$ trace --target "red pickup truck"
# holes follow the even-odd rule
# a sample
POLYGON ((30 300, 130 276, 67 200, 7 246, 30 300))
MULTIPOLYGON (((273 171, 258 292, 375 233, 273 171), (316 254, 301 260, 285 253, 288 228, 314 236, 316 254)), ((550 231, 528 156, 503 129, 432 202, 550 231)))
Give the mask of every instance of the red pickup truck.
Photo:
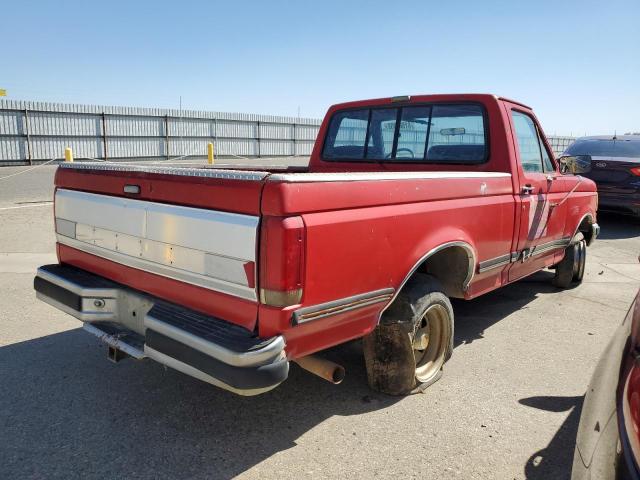
POLYGON ((593 181, 575 175, 576 164, 558 165, 533 111, 521 103, 484 93, 393 97, 331 106, 322 124, 307 169, 235 169, 108 163, 62 163, 55 176, 55 222, 59 264, 41 266, 33 283, 39 298, 83 321, 85 328, 107 342, 112 361, 127 356, 150 359, 244 396, 269 391, 287 378, 291 360, 333 381, 340 381, 345 370, 312 354, 333 346, 362 337, 369 383, 375 390, 400 395, 428 386, 440 377, 444 363, 452 355, 454 314, 449 298, 471 299, 545 268, 555 268, 554 284, 563 288, 582 280, 587 247, 600 231, 596 221, 597 195, 593 181))

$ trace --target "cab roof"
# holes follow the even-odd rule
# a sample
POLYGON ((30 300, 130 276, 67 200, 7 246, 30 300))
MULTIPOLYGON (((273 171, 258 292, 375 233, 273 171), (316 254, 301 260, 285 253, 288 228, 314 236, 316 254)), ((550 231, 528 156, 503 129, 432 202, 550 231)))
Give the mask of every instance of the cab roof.
POLYGON ((405 104, 425 102, 444 101, 459 101, 463 100, 472 101, 491 101, 495 102, 499 101, 505 101, 519 105, 528 109, 532 108, 520 102, 488 93, 452 93, 450 94, 431 94, 403 95, 361 100, 339 103, 332 106, 331 110, 361 107, 373 105, 405 104))

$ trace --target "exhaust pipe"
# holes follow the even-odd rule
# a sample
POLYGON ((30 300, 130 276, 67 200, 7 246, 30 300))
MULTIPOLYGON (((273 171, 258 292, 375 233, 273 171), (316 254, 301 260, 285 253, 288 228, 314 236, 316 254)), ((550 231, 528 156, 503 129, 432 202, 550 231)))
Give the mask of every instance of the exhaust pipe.
POLYGON ((302 368, 334 384, 338 384, 342 382, 345 376, 345 370, 342 366, 328 360, 312 355, 307 356, 292 360, 302 368))

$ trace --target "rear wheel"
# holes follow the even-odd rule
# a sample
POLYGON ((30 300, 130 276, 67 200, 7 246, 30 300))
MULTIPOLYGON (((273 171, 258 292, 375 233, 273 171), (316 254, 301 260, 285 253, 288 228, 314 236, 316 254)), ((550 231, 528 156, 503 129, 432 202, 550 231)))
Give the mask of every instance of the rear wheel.
POLYGON ((453 330, 454 318, 452 306, 437 280, 429 275, 416 274, 407 284, 386 313, 384 321, 372 332, 364 338, 364 352, 369 384, 374 390, 393 395, 409 394, 416 389, 423 389, 435 382, 441 377, 444 363, 450 358, 453 346, 453 330))

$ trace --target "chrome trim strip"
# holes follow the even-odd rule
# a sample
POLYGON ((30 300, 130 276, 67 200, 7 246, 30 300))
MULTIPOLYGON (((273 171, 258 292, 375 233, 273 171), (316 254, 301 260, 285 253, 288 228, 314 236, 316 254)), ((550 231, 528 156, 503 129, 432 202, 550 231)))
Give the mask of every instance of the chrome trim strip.
POLYGON ((556 249, 564 248, 570 244, 572 237, 564 237, 564 238, 557 240, 552 241, 537 245, 533 248, 531 252, 531 256, 535 256, 543 254, 556 249))
POLYGON ((191 366, 179 361, 145 345, 144 349, 144 353, 147 357, 151 358, 159 363, 190 376, 223 389, 230 391, 239 395, 248 396, 257 395, 271 390, 278 385, 275 385, 260 389, 239 390, 191 366))
POLYGON ((571 242, 572 237, 563 237, 562 239, 554 240, 515 252, 511 252, 511 262, 523 261, 523 262, 534 256, 542 255, 551 251, 567 247, 571 242))
POLYGON ((116 252, 100 247, 62 236, 58 234, 57 239, 58 243, 62 244, 111 261, 133 268, 205 288, 240 297, 249 300, 255 301, 257 297, 255 289, 236 284, 212 277, 182 270, 116 252))
POLYGON ((258 171, 222 170, 218 169, 185 167, 167 166, 148 166, 136 164, 101 162, 67 162, 59 164, 59 168, 65 169, 107 171, 146 173, 209 178, 218 179, 243 180, 252 181, 261 181, 270 174, 267 172, 258 171))
POLYGON ((483 273, 490 270, 507 265, 512 262, 512 254, 509 253, 504 255, 483 261, 478 264, 478 273, 483 273))
POLYGON ((99 338, 103 342, 110 346, 122 351, 134 358, 138 359, 138 360, 146 358, 145 353, 141 350, 121 341, 116 337, 101 330, 93 325, 85 323, 83 325, 83 329, 99 338))
POLYGON ((240 353, 229 350, 215 343, 209 342, 186 331, 170 325, 147 314, 144 319, 145 327, 153 330, 186 345, 227 364, 240 367, 245 367, 263 364, 278 357, 284 349, 285 345, 284 337, 280 336, 276 337, 273 341, 263 348, 256 350, 240 353))
POLYGON ((516 262, 520 260, 526 261, 529 257, 541 255, 550 251, 562 248, 566 248, 570 243, 572 237, 563 237, 562 239, 550 241, 530 248, 496 257, 483 261, 478 264, 478 273, 481 273, 516 262))
POLYGON ((386 301, 390 299, 394 292, 393 287, 356 295, 349 297, 299 309, 294 312, 292 316, 292 324, 297 325, 332 316, 386 301))
POLYGON ((511 173, 495 172, 355 172, 351 173, 347 172, 325 173, 306 173, 277 173, 269 176, 268 181, 285 182, 325 182, 340 181, 344 182, 370 180, 398 180, 419 179, 480 178, 478 179, 497 178, 511 178, 511 173))

